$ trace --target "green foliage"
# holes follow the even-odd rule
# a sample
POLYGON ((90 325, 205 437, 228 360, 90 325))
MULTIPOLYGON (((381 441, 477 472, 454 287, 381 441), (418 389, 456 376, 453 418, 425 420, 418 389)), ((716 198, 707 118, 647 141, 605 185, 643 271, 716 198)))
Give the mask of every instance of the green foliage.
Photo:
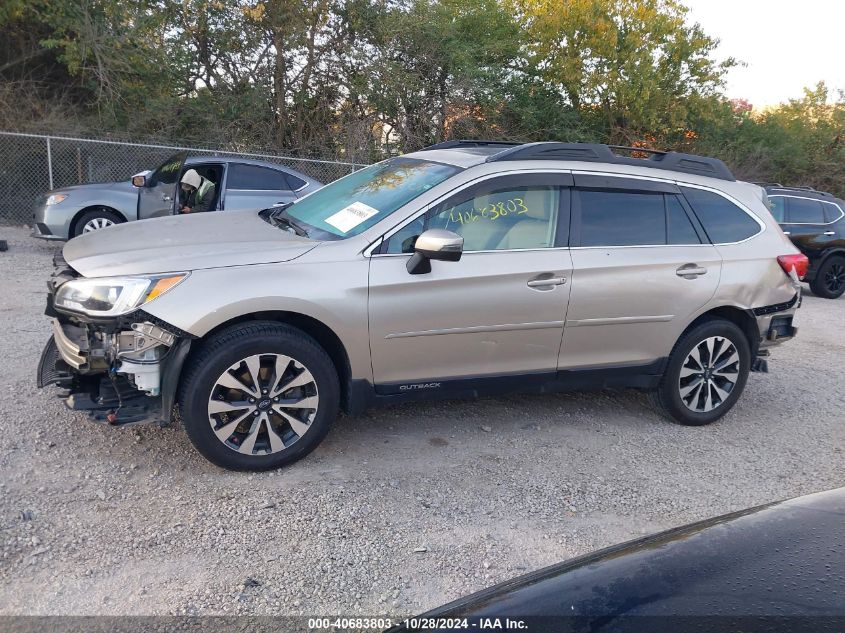
POLYGON ((0 13, 0 127, 100 133, 104 130, 135 136, 223 145, 236 149, 263 146, 311 155, 342 156, 362 162, 454 137, 615 142, 720 155, 744 178, 814 185, 845 194, 845 98, 834 103, 824 84, 806 91, 804 97, 761 113, 742 102, 729 103, 721 93, 725 73, 738 62, 713 57, 717 41, 687 20, 687 9, 676 0, 222 0, 5 0, 0 13))

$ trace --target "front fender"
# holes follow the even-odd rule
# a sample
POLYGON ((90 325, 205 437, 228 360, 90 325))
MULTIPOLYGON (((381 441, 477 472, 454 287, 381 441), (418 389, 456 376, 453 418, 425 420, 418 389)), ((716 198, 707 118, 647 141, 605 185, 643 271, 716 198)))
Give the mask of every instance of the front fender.
POLYGON ((115 211, 122 216, 125 221, 130 221, 137 220, 137 192, 113 191, 109 190, 105 192, 98 192, 80 197, 74 206, 80 209, 75 215, 74 219, 87 209, 94 207, 107 207, 115 211))
POLYGON ((295 262, 228 267, 193 271, 187 279, 169 292, 143 306, 143 310, 186 332, 201 338, 219 326, 246 316, 264 312, 291 312, 317 320, 333 331, 343 343, 349 357, 352 379, 373 379, 370 359, 367 308, 368 286, 368 261, 363 259, 344 263, 342 275, 338 275, 338 262, 295 262))

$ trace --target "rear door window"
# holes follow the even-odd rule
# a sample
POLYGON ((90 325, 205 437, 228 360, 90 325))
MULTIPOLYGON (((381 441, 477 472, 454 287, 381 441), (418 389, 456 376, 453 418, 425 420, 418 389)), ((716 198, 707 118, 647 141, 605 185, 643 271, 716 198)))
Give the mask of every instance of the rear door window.
POLYGON ((699 235, 677 195, 655 191, 621 191, 580 189, 578 193, 580 212, 580 246, 628 246, 701 244, 699 235))
POLYGON ((231 190, 251 190, 256 191, 265 190, 269 191, 292 190, 285 173, 266 167, 237 163, 233 163, 230 167, 230 171, 227 182, 227 188, 231 190))
POLYGON ((787 202, 788 208, 788 222, 798 224, 823 224, 825 220, 823 205, 821 201, 805 198, 790 197, 787 202))
POLYGON ((747 239, 761 232, 763 228, 750 214, 722 195, 710 191, 688 187, 681 187, 684 196, 692 208, 712 243, 717 244, 723 244, 739 242, 747 239))
POLYGON ((580 247, 608 246, 665 245, 667 240, 665 202, 663 193, 655 192, 612 191, 604 190, 582 190, 577 191, 580 209, 580 247))
POLYGON ((690 219, 677 196, 668 194, 665 196, 666 202, 667 244, 674 245, 679 245, 700 244, 701 241, 690 219))

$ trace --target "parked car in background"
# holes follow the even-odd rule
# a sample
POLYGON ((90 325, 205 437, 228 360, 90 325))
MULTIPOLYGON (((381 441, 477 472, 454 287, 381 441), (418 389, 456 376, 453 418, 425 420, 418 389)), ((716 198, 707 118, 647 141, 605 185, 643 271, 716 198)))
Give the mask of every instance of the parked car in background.
POLYGON ((489 629, 524 630, 530 633, 588 632, 603 631, 649 633, 660 631, 708 633, 773 631, 808 632, 841 630, 845 609, 843 597, 845 560, 845 487, 737 512, 618 545, 513 579, 408 620, 391 629, 391 633, 420 630, 444 631, 489 629), (522 620, 524 626, 504 627, 505 619, 522 620), (479 626, 499 618, 504 626, 479 626))
POLYGON ((785 187, 779 184, 766 184, 766 190, 772 214, 795 245, 808 257, 810 265, 805 279, 816 296, 827 298, 839 298, 845 291, 845 202, 829 193, 815 190, 809 187, 785 187))
POLYGON ((762 188, 736 180, 721 160, 654 151, 649 159, 633 158, 602 144, 451 142, 381 162, 349 175, 288 206, 256 212, 188 215, 115 227, 69 241, 50 284, 48 307, 54 326, 39 367, 39 385, 60 384, 67 403, 113 425, 154 420, 169 422, 175 400, 190 439, 202 454, 223 468, 260 470, 278 467, 302 457, 321 442, 341 407, 355 413, 372 404, 519 391, 541 392, 604 387, 633 387, 650 391, 656 409, 679 424, 704 425, 723 417, 740 398, 750 371, 765 371, 769 348, 792 338, 806 258, 785 237, 766 208, 762 188))
POLYGON ((63 240, 113 225, 135 220, 170 215, 177 212, 179 182, 185 170, 193 169, 216 185, 215 199, 212 203, 212 210, 227 210, 261 209, 291 202, 321 187, 321 183, 297 171, 268 162, 228 157, 187 157, 186 153, 180 152, 161 164, 157 169, 137 174, 127 181, 78 185, 56 189, 45 194, 38 200, 35 211, 33 236, 50 240, 63 240))

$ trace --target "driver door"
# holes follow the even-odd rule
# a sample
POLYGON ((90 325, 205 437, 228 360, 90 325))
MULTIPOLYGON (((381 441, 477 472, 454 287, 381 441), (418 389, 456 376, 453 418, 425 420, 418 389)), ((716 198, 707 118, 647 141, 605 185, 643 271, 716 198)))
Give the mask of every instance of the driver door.
POLYGON ((144 219, 172 215, 178 198, 179 181, 185 161, 187 157, 187 152, 179 152, 169 158, 156 169, 149 177, 145 186, 140 189, 138 203, 138 220, 144 219))
MULTIPOLYGON (((569 202, 568 174, 522 174, 495 177, 461 190, 388 237, 387 245, 370 259, 369 319, 372 362, 376 389, 384 393, 419 388, 422 381, 476 378, 555 372, 567 309, 572 265, 568 248, 569 202), (431 261, 431 273, 410 275, 405 266, 417 235, 429 228, 443 228, 464 236, 464 253, 458 262, 431 261)), ((439 382, 422 387, 440 386, 439 382)))

